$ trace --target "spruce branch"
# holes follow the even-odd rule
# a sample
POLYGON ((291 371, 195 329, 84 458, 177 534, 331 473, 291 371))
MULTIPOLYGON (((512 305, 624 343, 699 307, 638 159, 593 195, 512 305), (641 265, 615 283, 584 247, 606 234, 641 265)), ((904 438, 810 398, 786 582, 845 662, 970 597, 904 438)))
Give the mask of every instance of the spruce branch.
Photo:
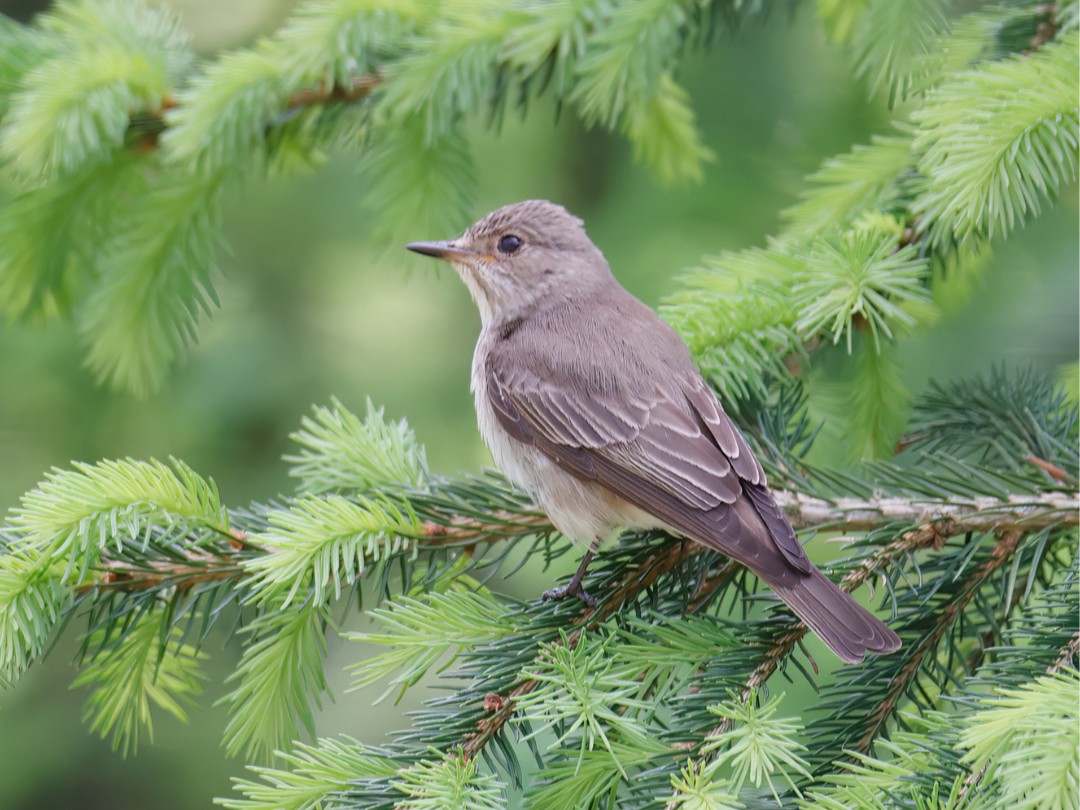
POLYGON ((955 76, 940 87, 913 117, 918 129, 913 146, 922 155, 918 167, 928 181, 914 208, 933 226, 934 241, 962 239, 974 234, 1006 233, 1032 215, 1037 215, 1045 199, 1053 197, 1059 189, 1077 177, 1078 116, 1077 36, 1071 35, 1028 56, 1016 56, 955 76))
POLYGON ((366 407, 366 417, 361 421, 334 398, 332 408, 314 407, 312 416, 303 416, 300 429, 289 437, 301 447, 298 455, 285 455, 284 460, 291 463, 290 475, 301 480, 300 492, 318 494, 335 491, 362 493, 390 484, 407 485, 422 488, 428 475, 424 449, 404 419, 394 423, 387 422, 382 408, 376 408, 369 398, 366 407))
MULTIPOLYGON (((889 567, 899 559, 924 549, 941 547, 955 526, 947 521, 927 523, 902 535, 892 542, 875 550, 844 575, 839 584, 849 594, 889 567)), ((772 645, 760 653, 760 661, 749 674, 741 691, 735 696, 735 700, 744 703, 752 700, 794 651, 809 631, 805 625, 794 622, 775 633, 772 645)), ((704 745, 708 740, 722 738, 732 730, 734 716, 727 717, 708 732, 700 744, 704 745)), ((697 773, 701 773, 711 765, 710 750, 703 748, 701 756, 692 764, 697 773)), ((677 805, 668 803, 669 810, 677 805)))
POLYGON ((957 599, 948 603, 936 621, 933 631, 919 642, 917 646, 906 653, 903 665, 890 684, 883 699, 869 717, 864 732, 854 745, 854 750, 861 753, 869 752, 874 742, 895 710, 898 701, 908 691, 927 657, 933 654, 946 633, 978 592, 980 586, 1005 564, 1016 550, 1022 535, 1020 531, 1007 530, 999 533, 998 538, 990 557, 965 580, 964 587, 957 599))
POLYGON ((140 620, 132 630, 113 644, 106 643, 106 633, 99 631, 89 643, 98 649, 74 682, 73 687, 93 686, 93 691, 87 702, 85 714, 91 729, 104 737, 111 736, 114 749, 120 749, 125 756, 137 750, 140 732, 144 727, 151 743, 153 739, 153 727, 150 709, 152 705, 162 708, 183 722, 187 719, 187 709, 201 690, 201 682, 207 678, 199 669, 199 662, 207 657, 183 641, 183 631, 170 625, 166 611, 158 610, 140 620))
POLYGON ((1076 662, 1080 659, 1080 629, 1073 634, 1069 642, 1062 649, 1056 660, 1047 668, 1046 673, 1052 675, 1057 673, 1068 666, 1075 667, 1076 662))
POLYGON ((0 128, 0 150, 31 183, 55 179, 95 162, 107 161, 110 153, 123 145, 132 110, 157 108, 168 92, 185 75, 193 59, 188 36, 180 29, 177 16, 141 5, 104 0, 81 0, 62 4, 42 18, 40 26, 45 39, 53 41, 54 49, 23 75, 0 128))
POLYGON ((170 560, 154 560, 142 565, 128 560, 114 560, 104 556, 99 564, 101 574, 76 586, 75 593, 80 595, 96 592, 106 593, 111 591, 134 592, 171 587, 182 591, 203 583, 224 581, 241 578, 246 574, 240 557, 202 553, 188 562, 178 562, 170 560))
MULTIPOLYGON (((869 725, 852 750, 866 754, 896 709, 899 698, 907 693, 925 658, 935 650, 947 631, 989 578, 1005 564, 1025 534, 1043 531, 1045 526, 997 528, 998 540, 989 558, 966 580, 958 598, 946 604, 930 635, 921 639, 917 647, 904 653, 906 660, 900 674, 891 680, 885 695, 869 718, 869 725)), ((950 537, 988 531, 988 529, 962 528, 947 517, 924 523, 871 552, 844 574, 839 583, 843 590, 851 592, 892 567, 899 561, 926 549, 941 549, 950 537)), ((749 702, 789 658, 809 631, 804 625, 793 623, 773 631, 771 644, 758 653, 759 662, 749 673, 742 688, 735 696, 737 701, 749 702)), ((729 717, 708 732, 698 744, 702 746, 702 753, 688 766, 701 775, 711 767, 712 760, 706 741, 722 737, 731 731, 733 719, 729 717)), ((1077 526, 1079 504, 1063 505, 1055 526, 1077 526)), ((669 801, 668 808, 677 807, 669 801)))
POLYGON ((949 28, 943 9, 947 4, 942 0, 870 0, 855 27, 854 44, 857 68, 860 75, 870 78, 871 94, 886 89, 890 106, 895 102, 906 97, 916 79, 917 71, 927 54, 932 53, 936 42, 949 28))
POLYGON ((225 533, 229 530, 228 519, 213 481, 202 477, 175 458, 171 467, 158 461, 144 462, 126 459, 119 461, 104 461, 94 465, 76 463, 71 471, 54 469, 37 488, 23 497, 21 506, 12 512, 12 527, 23 536, 15 548, 39 552, 55 559, 68 560, 68 577, 76 570, 84 571, 93 564, 98 553, 110 545, 120 550, 125 537, 139 538, 154 519, 166 525, 191 523, 225 533))
POLYGON ((311 745, 299 742, 293 752, 276 752, 288 769, 257 767, 250 768, 269 784, 234 778, 234 788, 245 795, 247 799, 217 799, 215 803, 230 810, 316 810, 323 807, 331 807, 336 794, 345 791, 354 780, 366 778, 391 778, 399 769, 399 764, 392 758, 369 749, 355 739, 345 737, 338 739, 321 738, 311 745))
MULTIPOLYGON (((283 126, 307 109, 342 104, 355 104, 365 100, 385 81, 383 76, 376 74, 347 77, 342 84, 334 84, 327 87, 311 87, 298 90, 286 96, 284 101, 271 107, 255 135, 265 136, 276 127, 283 126)), ((162 136, 178 125, 180 114, 173 111, 183 106, 184 102, 173 95, 167 95, 159 107, 133 114, 128 122, 127 144, 135 153, 144 154, 162 147, 162 136)), ((197 154, 193 149, 191 155, 197 154)))
MULTIPOLYGON (((1015 494, 1006 498, 947 498, 940 501, 927 501, 890 495, 867 498, 837 498, 828 500, 777 488, 773 494, 797 530, 821 529, 843 535, 872 531, 893 525, 911 524, 920 528, 903 533, 894 546, 883 547, 881 562, 871 563, 868 572, 856 580, 845 578, 853 590, 886 565, 913 548, 927 547, 951 537, 974 532, 1010 531, 1033 532, 1052 527, 1074 527, 1080 524, 1080 493, 1049 492, 1031 496, 1015 494)), ((167 585, 181 590, 206 581, 249 578, 267 564, 258 562, 274 551, 263 548, 239 527, 234 516, 231 530, 225 534, 238 546, 229 554, 202 554, 188 561, 157 561, 150 565, 139 565, 103 552, 97 573, 79 584, 75 591, 83 595, 91 591, 135 592, 167 585)), ((411 504, 424 519, 410 526, 417 553, 492 544, 554 530, 546 516, 537 511, 519 512, 498 509, 481 516, 460 514, 448 503, 425 504, 414 498, 411 504)), ((642 565, 640 583, 645 589, 678 564, 679 555, 694 555, 704 550, 697 546, 672 543, 671 556, 664 553, 642 565)), ((606 597, 597 622, 609 617, 617 604, 632 600, 640 591, 629 577, 606 597)), ((701 605, 738 570, 733 567, 700 582, 695 604, 701 605)), ((341 587, 350 577, 326 578, 328 587, 341 587)))
POLYGON ((807 748, 795 739, 802 728, 802 724, 774 716, 782 699, 781 694, 758 702, 754 697, 743 698, 738 696, 726 703, 710 707, 712 713, 723 718, 727 729, 722 735, 706 737, 702 752, 713 757, 710 767, 717 770, 729 762, 733 772, 732 777, 738 793, 749 780, 759 789, 764 781, 779 806, 781 800, 773 780, 774 776, 785 782, 790 790, 801 796, 796 782, 796 778, 810 778, 809 764, 801 757, 807 748))
POLYGON ((996 695, 983 698, 978 707, 968 718, 959 740, 959 746, 965 753, 962 761, 971 768, 975 780, 964 785, 969 792, 979 782, 992 784, 995 794, 1004 805, 1025 809, 1071 807, 1080 799, 1080 788, 1075 777, 1080 770, 1080 735, 1073 715, 1080 679, 1075 668, 1043 675, 1017 689, 1001 689, 996 695))
POLYGON ((314 737, 314 705, 321 706, 322 695, 328 691, 323 664, 326 647, 325 629, 330 620, 327 609, 320 604, 311 601, 299 606, 268 606, 256 620, 242 630, 251 639, 235 671, 227 680, 236 684, 236 688, 220 701, 229 705, 229 718, 224 737, 225 750, 232 755, 244 752, 249 758, 266 759, 277 750, 288 750, 295 736, 297 726, 302 725, 314 737))
MULTIPOLYGON (((613 591, 604 597, 599 606, 588 609, 571 623, 576 628, 554 643, 572 651, 580 642, 583 632, 598 626, 650 587, 662 576, 671 572, 679 565, 686 553, 685 544, 673 543, 667 547, 647 556, 637 567, 627 572, 613 591)), ((478 722, 478 729, 462 742, 462 755, 467 758, 476 756, 491 742, 513 716, 519 700, 533 692, 540 685, 538 680, 524 677, 505 695, 491 695, 485 698, 485 708, 489 713, 478 722)))

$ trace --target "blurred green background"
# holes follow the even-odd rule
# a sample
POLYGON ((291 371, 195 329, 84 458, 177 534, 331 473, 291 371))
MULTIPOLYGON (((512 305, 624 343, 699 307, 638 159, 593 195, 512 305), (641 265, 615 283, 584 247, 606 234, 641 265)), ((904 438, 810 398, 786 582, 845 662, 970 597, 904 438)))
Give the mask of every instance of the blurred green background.
MULTIPOLYGON (((479 322, 465 290, 451 273, 372 238, 363 184, 355 170, 355 156, 337 154, 320 170, 249 186, 228 204, 227 249, 220 257, 221 308, 163 390, 145 402, 98 388, 82 366, 78 336, 70 324, 0 325, 0 505, 9 509, 51 466, 115 456, 178 457, 217 481, 226 503, 239 505, 293 489, 281 457, 303 412, 336 396, 357 412, 369 396, 393 417, 408 417, 438 472, 477 470, 489 461, 474 426, 468 369, 479 322)), ((677 275, 705 254, 757 245, 779 228, 778 212, 793 202, 805 176, 826 157, 887 130, 892 113, 853 76, 846 52, 825 42, 808 9, 730 39, 689 63, 685 76, 709 147, 717 154, 698 188, 664 189, 631 162, 628 147, 616 137, 588 131, 540 104, 525 123, 512 120, 496 135, 475 122, 473 143, 480 189, 470 220, 508 202, 539 196, 562 202, 581 217, 626 287, 652 306, 677 287, 677 275)), ((229 792, 228 777, 242 774, 242 762, 226 759, 220 748, 225 709, 211 706, 237 657, 229 645, 210 644, 212 679, 189 727, 159 716, 153 744, 124 761, 80 723, 83 694, 70 691, 76 639, 67 634, 46 661, 0 699, 0 808, 198 808, 229 792)), ((1053 209, 1001 246, 965 312, 902 344, 908 382, 918 392, 930 377, 946 379, 1003 363, 1053 369, 1078 357, 1078 253, 1076 188, 1071 188, 1053 209)), ((246 44, 278 24, 293 2, 179 0, 173 3, 206 55, 246 44)), ((425 696, 418 688, 402 706, 370 707, 377 690, 345 695, 342 668, 364 652, 335 640, 327 664, 337 701, 320 714, 319 734, 349 733, 371 743, 408 723, 400 714, 425 696)), ((553 574, 526 570, 506 586, 519 596, 533 596, 553 574)), ((7 1, 0 10, 26 20, 40 4, 7 1)), ((783 710, 794 713, 812 694, 800 684, 783 710)), ((409 232, 410 239, 445 238, 454 234, 409 232)))

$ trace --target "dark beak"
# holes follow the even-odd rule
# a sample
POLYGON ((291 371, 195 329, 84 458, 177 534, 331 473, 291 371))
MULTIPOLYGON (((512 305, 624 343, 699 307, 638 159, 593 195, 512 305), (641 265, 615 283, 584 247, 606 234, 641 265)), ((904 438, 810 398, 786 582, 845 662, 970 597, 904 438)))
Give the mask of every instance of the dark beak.
POLYGON ((475 256, 475 252, 458 247, 451 241, 435 241, 431 242, 414 242, 406 245, 408 250, 425 255, 448 260, 475 256))

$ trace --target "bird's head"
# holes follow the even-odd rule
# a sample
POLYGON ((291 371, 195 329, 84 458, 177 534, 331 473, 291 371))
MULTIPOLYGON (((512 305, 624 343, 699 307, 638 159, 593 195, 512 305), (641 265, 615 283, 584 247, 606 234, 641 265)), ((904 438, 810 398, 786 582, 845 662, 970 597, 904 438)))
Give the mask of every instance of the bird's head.
POLYGON ((445 241, 409 243, 407 249, 446 260, 458 271, 476 302, 484 323, 494 323, 521 316, 552 296, 578 293, 611 274, 602 255, 586 235, 582 221, 560 206, 544 200, 530 200, 503 207, 489 214, 466 230, 461 237, 445 241))

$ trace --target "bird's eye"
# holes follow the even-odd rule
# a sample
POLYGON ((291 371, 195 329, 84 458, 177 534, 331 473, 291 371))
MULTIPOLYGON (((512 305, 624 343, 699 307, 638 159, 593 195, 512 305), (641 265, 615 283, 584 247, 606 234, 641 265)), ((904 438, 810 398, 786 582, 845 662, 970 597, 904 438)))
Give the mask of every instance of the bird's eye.
POLYGON ((504 235, 499 241, 497 247, 500 252, 506 254, 512 254, 519 250, 523 243, 521 239, 514 235, 504 235))

